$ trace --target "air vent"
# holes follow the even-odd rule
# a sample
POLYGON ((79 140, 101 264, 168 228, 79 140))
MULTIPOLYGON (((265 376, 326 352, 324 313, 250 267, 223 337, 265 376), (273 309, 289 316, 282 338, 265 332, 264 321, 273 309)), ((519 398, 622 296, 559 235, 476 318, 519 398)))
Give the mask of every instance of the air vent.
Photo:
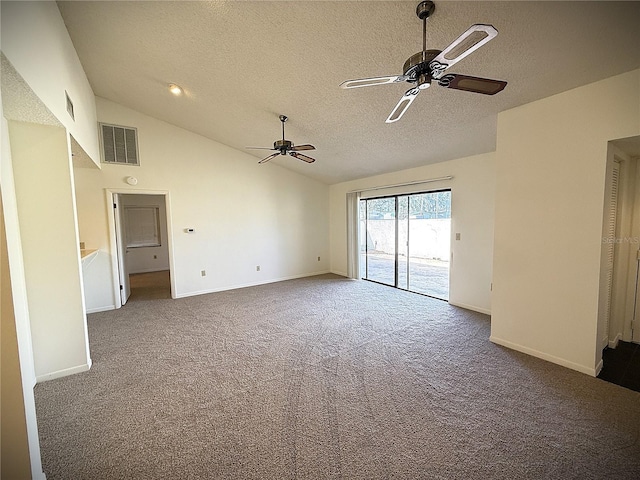
POLYGON ((139 165, 137 141, 137 130, 132 127, 126 127, 101 123, 100 122, 101 139, 103 159, 103 163, 108 163, 128 165, 139 165))
POLYGON ((74 106, 72 101, 69 96, 68 92, 65 91, 66 103, 66 108, 71 118, 75 121, 74 106))

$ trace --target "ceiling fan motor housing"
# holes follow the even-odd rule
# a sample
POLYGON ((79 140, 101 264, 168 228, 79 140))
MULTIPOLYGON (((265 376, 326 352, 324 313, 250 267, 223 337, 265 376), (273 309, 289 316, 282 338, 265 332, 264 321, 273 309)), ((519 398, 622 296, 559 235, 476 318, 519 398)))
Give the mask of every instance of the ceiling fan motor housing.
POLYGON ((439 50, 434 49, 425 51, 423 60, 423 51, 419 52, 413 55, 408 59, 406 61, 403 67, 403 76, 405 76, 407 82, 416 83, 421 76, 425 75, 430 78, 434 75, 430 68, 429 63, 442 52, 439 50))
POLYGON ((287 140, 278 140, 274 142, 274 149, 276 150, 280 150, 281 154, 284 155, 287 151, 293 147, 293 143, 291 141, 287 140))

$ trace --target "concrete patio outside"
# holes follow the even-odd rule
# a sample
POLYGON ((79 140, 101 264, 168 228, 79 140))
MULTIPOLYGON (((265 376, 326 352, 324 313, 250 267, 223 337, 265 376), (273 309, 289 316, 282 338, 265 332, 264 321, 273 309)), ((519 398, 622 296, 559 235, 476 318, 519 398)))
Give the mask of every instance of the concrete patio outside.
MULTIPOLYGON (((438 298, 444 300, 448 300, 449 294, 449 262, 440 260, 411 257, 409 264, 409 277, 407 286, 407 260, 405 256, 399 255, 398 262, 398 287, 404 289, 438 298)), ((394 286, 395 256, 390 254, 369 252, 368 254, 360 254, 361 277, 370 280, 394 286)))

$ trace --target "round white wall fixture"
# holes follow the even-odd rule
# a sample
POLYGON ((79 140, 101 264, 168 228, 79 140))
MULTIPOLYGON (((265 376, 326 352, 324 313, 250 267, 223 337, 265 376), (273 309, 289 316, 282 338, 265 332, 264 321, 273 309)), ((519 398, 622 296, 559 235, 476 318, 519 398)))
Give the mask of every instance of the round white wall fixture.
POLYGON ((126 182, 130 185, 134 186, 137 185, 138 181, 137 178, 133 177, 134 176, 130 176, 126 178, 126 182))

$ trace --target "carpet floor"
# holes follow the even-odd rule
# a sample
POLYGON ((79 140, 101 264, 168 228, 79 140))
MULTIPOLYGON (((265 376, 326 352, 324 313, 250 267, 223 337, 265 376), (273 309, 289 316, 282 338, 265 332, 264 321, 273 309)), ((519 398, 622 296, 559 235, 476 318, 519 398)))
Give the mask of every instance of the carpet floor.
POLYGON ((48 479, 598 479, 640 479, 640 393, 490 343, 490 317, 451 306, 445 302, 372 283, 325 275, 175 300, 134 301, 119 310, 88 315, 93 368, 87 372, 36 385, 35 392, 44 470, 48 479))

